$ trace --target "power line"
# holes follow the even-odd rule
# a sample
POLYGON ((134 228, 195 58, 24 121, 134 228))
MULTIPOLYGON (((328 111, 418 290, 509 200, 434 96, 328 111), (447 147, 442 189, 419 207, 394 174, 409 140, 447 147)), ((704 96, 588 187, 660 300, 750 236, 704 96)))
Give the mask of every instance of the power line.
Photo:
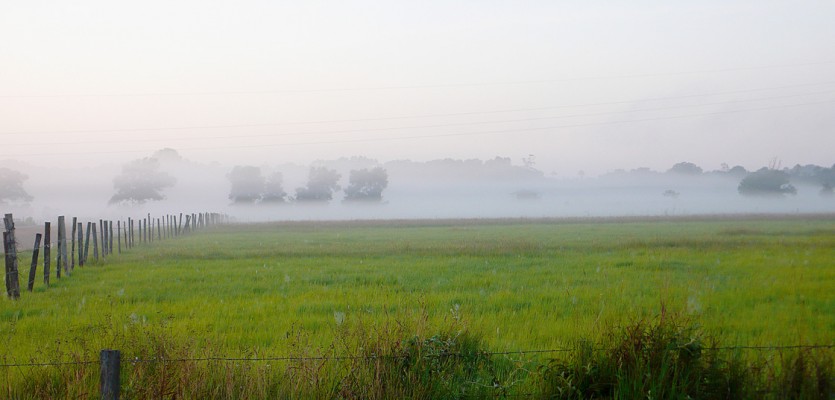
POLYGON ((492 82, 474 82, 439 84, 362 87, 320 88, 288 89, 241 91, 172 92, 122 93, 80 93, 33 95, 2 95, 0 98, 61 98, 84 97, 142 97, 165 96, 210 96, 233 95, 258 95, 312 93, 341 92, 368 91, 383 91, 413 89, 452 88, 490 86, 524 85, 593 80, 628 79, 713 73, 719 73, 812 66, 834 64, 835 60, 830 61, 738 67, 684 71, 632 74, 601 76, 594 76, 552 79, 512 81, 492 82))
MULTIPOLYGON (((766 88, 747 89, 731 91, 640 99, 541 107, 467 112, 384 117, 332 120, 308 121, 273 123, 245 124, 202 125, 171 127, 97 129, 59 130, 33 131, 18 131, 0 132, 0 135, 29 135, 52 134, 103 133, 134 132, 209 129, 245 128, 266 127, 351 122, 364 122, 390 120, 456 116, 532 111, 620 104, 626 104, 640 102, 714 96, 728 94, 822 85, 833 84, 835 80, 826 82, 766 88)), ((784 98, 808 95, 831 93, 831 90, 817 92, 813 92, 744 100, 735 100, 702 104, 700 105, 711 105, 727 103, 784 98)), ((566 118, 576 116, 585 116, 604 115, 610 113, 637 112, 641 110, 631 110, 627 111, 580 114, 562 117, 543 117, 539 119, 566 118)), ((427 127, 454 126, 458 124, 437 125, 384 129, 407 129, 427 127)), ((658 110, 700 106, 698 105, 681 105, 647 110, 658 110)), ((368 130, 343 130, 322 133, 339 133, 363 131, 368 130)), ((526 119, 509 120, 513 122, 538 119, 526 119)), ((474 123, 461 123, 465 125, 474 123)))
MULTIPOLYGON (((571 128, 611 125, 630 123, 668 120, 729 114, 745 112, 780 109, 834 103, 835 99, 822 101, 776 106, 693 114, 626 120, 564 125, 558 125, 542 127, 456 133, 420 135, 379 138, 371 138, 349 139, 330 141, 298 142, 290 143, 247 145, 205 147, 197 148, 182 148, 178 150, 186 150, 199 151, 225 149, 268 148, 307 145, 320 145, 375 142, 422 139, 471 136, 512 133, 520 133, 571 128)), ((21 156, 48 156, 85 154, 89 155, 100 154, 117 154, 146 153, 156 149, 146 149, 144 150, 128 150, 73 153, 45 153, 17 154, 21 156)))
MULTIPOLYGON (((263 134, 251 135, 238 135, 208 136, 180 138, 148 139, 119 140, 115 141, 83 141, 61 142, 51 142, 52 145, 104 144, 109 143, 143 143, 165 141, 188 141, 198 139, 205 140, 234 138, 235 139, 294 136, 305 136, 346 133, 392 131, 448 127, 493 124, 537 121, 546 120, 608 115, 652 111, 659 111, 686 108, 760 101, 779 99, 810 95, 834 93, 835 89, 826 91, 748 99, 662 107, 605 112, 601 112, 542 117, 499 120, 452 123, 425 125, 354 129, 304 132, 263 134)), ((8 144, 8 146, 39 146, 43 143, 19 144, 8 144)), ((159 130, 167 130, 167 128, 159 128, 159 130)))

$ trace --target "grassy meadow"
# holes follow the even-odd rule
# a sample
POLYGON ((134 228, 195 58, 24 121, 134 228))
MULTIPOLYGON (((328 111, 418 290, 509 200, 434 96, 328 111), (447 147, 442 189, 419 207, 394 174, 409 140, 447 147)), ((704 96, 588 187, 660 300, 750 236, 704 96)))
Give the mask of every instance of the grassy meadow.
MULTIPOLYGON (((126 359, 161 351, 147 348, 148 343, 170 348, 167 353, 185 357, 207 354, 238 357, 326 354, 346 355, 366 350, 368 336, 432 337, 432 331, 475 337, 481 347, 494 352, 567 348, 587 340, 603 340, 613 329, 667 314, 679 316, 728 347, 835 343, 835 216, 810 218, 776 218, 552 221, 542 220, 358 222, 300 222, 219 226, 187 236, 146 244, 82 268, 44 288, 40 270, 34 293, 24 292, 18 301, 0 300, 0 361, 7 363, 96 360, 102 348, 121 348, 126 359)), ((7 369, 4 373, 10 398, 28 375, 25 368, 7 369)), ((21 253, 21 282, 28 272, 29 253, 21 253)), ((87 378, 94 386, 97 371, 87 378)))

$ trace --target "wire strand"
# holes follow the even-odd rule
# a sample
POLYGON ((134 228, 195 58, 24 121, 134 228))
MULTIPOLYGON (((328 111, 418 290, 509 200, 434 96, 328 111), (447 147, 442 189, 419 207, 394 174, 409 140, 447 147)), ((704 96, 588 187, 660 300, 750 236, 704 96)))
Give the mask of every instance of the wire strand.
MULTIPOLYGON (((159 358, 141 359, 137 357, 131 358, 121 358, 124 363, 154 363, 177 362, 206 362, 210 361, 241 362, 288 361, 334 361, 357 360, 392 359, 408 359, 414 357, 410 355, 395 355, 335 356, 283 356, 261 357, 206 357, 184 358, 159 358)), ((552 349, 522 350, 494 352, 482 352, 466 353, 454 352, 431 355, 424 355, 417 358, 469 357, 477 357, 511 355, 542 354, 570 352, 577 350, 574 348, 556 348, 552 349)), ((834 349, 835 344, 824 345, 820 344, 810 345, 747 346, 734 346, 706 347, 701 349, 707 351, 742 350, 770 351, 783 350, 834 349)), ((100 361, 75 361, 71 362, 56 362, 14 363, 0 364, 0 367, 58 366, 96 364, 100 361)), ((596 348, 595 351, 603 351, 607 348, 596 348)))

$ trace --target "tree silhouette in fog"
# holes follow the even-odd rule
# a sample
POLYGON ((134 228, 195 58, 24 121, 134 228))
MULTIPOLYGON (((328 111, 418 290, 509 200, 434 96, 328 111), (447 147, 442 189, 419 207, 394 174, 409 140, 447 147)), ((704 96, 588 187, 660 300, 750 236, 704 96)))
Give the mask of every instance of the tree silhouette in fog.
POLYGON ((231 184, 231 189, 228 197, 236 204, 251 204, 261 199, 265 186, 265 180, 261 172, 260 168, 252 166, 235 166, 227 176, 231 184))
POLYGON ((176 182, 175 178, 166 172, 160 170, 160 163, 158 159, 154 158, 143 158, 131 162, 123 166, 121 174, 114 178, 114 187, 117 191, 110 200, 110 204, 122 203, 131 204, 141 204, 147 201, 157 201, 166 198, 161 193, 163 189, 173 186, 176 182))
POLYGON ((27 203, 33 199, 33 197, 27 193, 23 187, 23 183, 28 177, 28 176, 18 171, 7 168, 0 168, 0 204, 8 204, 12 202, 16 202, 27 203))
POLYGON ((388 184, 388 175, 385 169, 381 167, 377 167, 372 169, 351 170, 349 178, 349 185, 345 190, 345 202, 378 202, 382 200, 382 193, 388 184))
POLYGON ((266 204, 271 203, 271 204, 284 203, 286 200, 287 193, 283 190, 283 174, 276 171, 269 176, 265 182, 263 194, 261 202, 266 204))
POLYGON ((303 202, 326 202, 332 200, 334 193, 340 189, 338 182, 342 176, 335 170, 324 167, 311 167, 306 187, 301 187, 296 189, 296 201, 303 202))
POLYGON ((693 163, 687 162, 681 162, 672 166, 668 171, 668 173, 672 173, 684 175, 699 175, 703 172, 702 168, 693 163))
POLYGON ((785 194, 797 194, 796 188, 789 183, 789 174, 783 171, 765 167, 750 174, 743 178, 738 187, 738 192, 743 195, 750 196, 781 196, 785 194))

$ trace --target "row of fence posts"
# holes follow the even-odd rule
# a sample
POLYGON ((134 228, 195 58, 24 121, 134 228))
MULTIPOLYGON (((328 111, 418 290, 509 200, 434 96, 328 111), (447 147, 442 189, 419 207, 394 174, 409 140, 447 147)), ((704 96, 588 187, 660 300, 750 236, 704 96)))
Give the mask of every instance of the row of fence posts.
MULTIPOLYGON (((101 219, 96 223, 92 221, 86 223, 86 231, 83 223, 78 221, 77 217, 73 217, 70 239, 70 253, 68 254, 67 236, 64 216, 58 216, 57 235, 57 247, 55 275, 60 279, 62 275, 69 276, 76 266, 82 267, 88 263, 92 237, 93 258, 95 262, 114 254, 119 254, 140 244, 171 238, 203 228, 228 222, 228 217, 223 213, 208 213, 178 214, 170 214, 154 218, 150 214, 140 219, 129 218, 117 221, 114 232, 114 221, 101 219)), ((5 280, 7 295, 14 300, 20 298, 19 263, 14 221, 12 214, 5 214, 3 238, 5 258, 5 280)), ((34 288, 40 249, 43 248, 43 275, 44 285, 48 288, 50 281, 52 256, 51 229, 51 222, 45 222, 43 234, 39 233, 35 236, 27 288, 31 292, 34 288)))

